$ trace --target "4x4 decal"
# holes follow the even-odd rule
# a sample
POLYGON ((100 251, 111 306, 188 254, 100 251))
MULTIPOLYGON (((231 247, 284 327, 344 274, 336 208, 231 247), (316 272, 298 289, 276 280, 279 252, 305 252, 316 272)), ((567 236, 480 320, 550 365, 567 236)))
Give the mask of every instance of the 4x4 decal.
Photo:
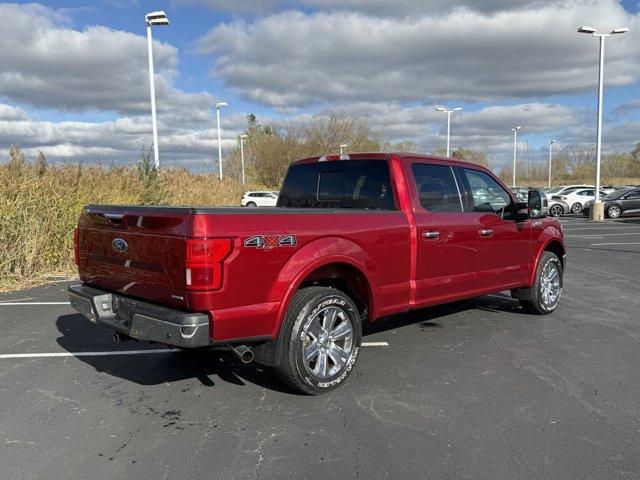
POLYGON ((265 248, 272 248, 285 246, 294 247, 297 242, 296 236, 291 234, 285 235, 258 235, 247 238, 244 242, 244 247, 252 247, 260 249, 265 248))

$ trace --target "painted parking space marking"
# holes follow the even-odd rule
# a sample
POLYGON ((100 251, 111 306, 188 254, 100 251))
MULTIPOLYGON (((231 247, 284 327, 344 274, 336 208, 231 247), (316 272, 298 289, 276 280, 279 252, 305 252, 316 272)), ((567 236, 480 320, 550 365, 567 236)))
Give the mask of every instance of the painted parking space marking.
POLYGON ((621 245, 640 245, 640 242, 612 242, 608 243, 597 243, 589 244, 592 246, 602 246, 621 245))
POLYGON ((70 302, 14 302, 8 301, 6 302, 0 301, 0 306, 20 306, 24 305, 27 306, 31 306, 64 305, 70 305, 70 302))
POLYGON ((618 233, 596 234, 587 234, 565 235, 568 236, 580 238, 590 238, 594 237, 597 238, 601 238, 613 236, 623 236, 636 235, 640 235, 640 232, 635 232, 633 233, 618 233))
MULTIPOLYGON (((169 353, 184 352, 180 349, 167 348, 163 349, 132 350, 114 351, 104 351, 82 352, 61 352, 37 353, 0 354, 0 359, 20 359, 43 358, 76 357, 110 356, 133 355, 165 354, 169 353)), ((361 347, 385 347, 389 346, 389 342, 362 342, 361 347)))

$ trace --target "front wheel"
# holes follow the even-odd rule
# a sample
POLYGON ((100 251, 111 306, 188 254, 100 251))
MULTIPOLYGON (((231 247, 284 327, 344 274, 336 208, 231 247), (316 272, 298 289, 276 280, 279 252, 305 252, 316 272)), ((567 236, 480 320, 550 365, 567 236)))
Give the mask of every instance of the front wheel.
POLYGON ((621 213, 621 208, 617 205, 611 205, 607 210, 607 216, 610 218, 614 219, 620 217, 621 213))
POLYGON ((336 388, 347 378, 354 366, 358 356, 361 343, 362 331, 361 319, 354 302, 344 293, 336 289, 324 287, 309 287, 300 290, 296 293, 288 309, 282 327, 282 335, 283 349, 280 363, 276 368, 276 372, 285 383, 294 389, 309 394, 319 394, 336 388))
POLYGON ((254 202, 248 202, 246 205, 246 207, 257 207, 257 204, 254 202))
POLYGON ((563 284, 563 269, 562 264, 558 256, 551 252, 545 251, 542 255, 536 271, 536 275, 534 283, 530 290, 530 298, 526 300, 519 300, 524 310, 530 313, 543 315, 552 313, 557 307, 561 296, 563 284))

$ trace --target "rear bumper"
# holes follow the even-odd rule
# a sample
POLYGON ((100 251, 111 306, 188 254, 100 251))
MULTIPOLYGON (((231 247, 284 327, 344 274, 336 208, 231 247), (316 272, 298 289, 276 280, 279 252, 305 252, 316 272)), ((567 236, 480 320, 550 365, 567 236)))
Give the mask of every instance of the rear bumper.
POLYGON ((102 325, 129 336, 135 339, 151 341, 184 348, 192 348, 208 346, 211 342, 209 335, 209 319, 206 314, 185 312, 115 294, 107 291, 85 285, 73 285, 68 288, 71 306, 86 317, 91 323, 102 325))

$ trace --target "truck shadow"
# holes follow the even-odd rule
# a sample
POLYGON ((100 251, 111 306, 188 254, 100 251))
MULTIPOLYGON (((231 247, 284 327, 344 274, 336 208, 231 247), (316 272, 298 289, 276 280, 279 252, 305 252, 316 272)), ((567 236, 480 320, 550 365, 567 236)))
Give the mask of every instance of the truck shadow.
MULTIPOLYGON (((77 359, 91 366, 98 371, 142 385, 155 385, 197 378, 203 386, 214 387, 217 380, 241 386, 248 382, 272 390, 294 394, 268 369, 256 364, 243 364, 231 352, 213 349, 205 349, 179 352, 172 351, 165 354, 152 354, 93 356, 76 356, 77 359)), ((132 341, 117 345, 113 343, 111 330, 90 324, 81 314, 61 315, 55 323, 61 335, 56 340, 61 347, 72 353, 91 352, 113 352, 131 350, 155 350, 165 348, 160 345, 150 345, 146 342, 132 341)))
MULTIPOLYGON (((197 378, 203 386, 212 387, 219 381, 241 386, 251 383, 264 388, 289 394, 298 394, 284 385, 270 369, 256 364, 243 364, 229 351, 209 349, 191 351, 128 355, 82 355, 75 357, 98 371, 142 385, 155 385, 197 378)), ((517 313, 521 312, 518 302, 507 295, 498 294, 419 310, 384 318, 365 326, 364 336, 417 324, 422 330, 445 328, 438 319, 471 309, 517 313)), ((165 347, 133 341, 118 345, 113 343, 111 330, 90 324, 81 314, 61 315, 55 323, 61 335, 57 340, 58 344, 67 351, 72 353, 93 352, 114 352, 130 350, 157 350, 165 347)))
POLYGON ((416 323, 423 330, 434 328, 443 328, 442 324, 438 323, 437 319, 468 310, 479 310, 491 312, 505 312, 517 314, 524 314, 518 302, 507 294, 499 293, 437 306, 429 307, 379 319, 372 323, 365 324, 364 336, 370 335, 411 325, 416 323))

